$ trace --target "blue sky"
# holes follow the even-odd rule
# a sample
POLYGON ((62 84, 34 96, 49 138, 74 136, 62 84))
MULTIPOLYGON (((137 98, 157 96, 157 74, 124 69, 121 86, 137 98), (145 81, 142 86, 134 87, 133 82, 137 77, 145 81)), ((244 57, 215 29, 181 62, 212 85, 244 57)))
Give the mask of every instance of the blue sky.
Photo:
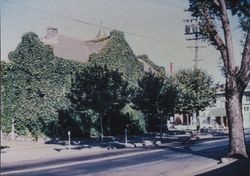
MULTIPOLYGON (((58 28, 60 34, 87 40, 95 37, 99 29, 97 26, 93 26, 78 22, 72 19, 77 19, 89 22, 98 25, 102 22, 104 26, 135 34, 136 35, 125 34, 127 41, 137 55, 142 54, 148 54, 149 58, 157 64, 164 67, 168 70, 170 61, 174 64, 174 69, 189 68, 193 67, 194 50, 186 47, 188 45, 194 45, 194 43, 186 40, 186 36, 184 36, 184 19, 191 17, 183 10, 188 7, 187 0, 52 0, 1 0, 1 58, 5 60, 9 52, 13 50, 21 40, 21 36, 26 32, 32 31, 38 34, 41 38, 45 36, 47 26, 54 26, 58 28), (140 35, 145 37, 135 36, 140 35)), ((198 66, 202 68, 214 77, 215 81, 223 81, 218 65, 219 54, 214 48, 203 42, 199 45, 204 45, 208 47, 199 51, 199 55, 202 60, 198 66)), ((106 30, 107 33, 111 31, 106 30)))

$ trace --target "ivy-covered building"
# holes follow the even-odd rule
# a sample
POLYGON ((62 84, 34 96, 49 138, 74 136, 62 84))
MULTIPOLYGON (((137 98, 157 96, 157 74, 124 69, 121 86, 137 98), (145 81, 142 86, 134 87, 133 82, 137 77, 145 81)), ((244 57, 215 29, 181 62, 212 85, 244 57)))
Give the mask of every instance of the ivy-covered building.
MULTIPOLYGON (((145 56, 137 57, 125 39, 124 33, 119 31, 112 31, 107 36, 101 29, 95 38, 87 41, 66 36, 59 34, 58 29, 53 27, 48 27, 46 37, 39 38, 34 32, 29 32, 23 35, 22 40, 14 51, 9 54, 9 58, 10 62, 6 63, 5 73, 3 79, 5 82, 2 89, 2 103, 1 110, 3 116, 2 129, 5 134, 11 134, 11 138, 15 138, 15 133, 20 136, 30 134, 37 139, 38 136, 44 134, 51 136, 65 136, 62 129, 69 130, 70 126, 78 127, 81 132, 77 135, 87 135, 86 129, 90 129, 94 128, 98 130, 98 125, 94 127, 90 126, 96 123, 94 117, 95 117, 93 109, 89 109, 80 116, 76 111, 68 98, 73 83, 77 75, 93 66, 93 68, 100 68, 97 66, 106 66, 104 68, 110 71, 120 72, 122 77, 128 82, 129 88, 138 85, 138 80, 148 71, 160 73, 161 68, 157 66, 145 56), (85 124, 91 116, 90 124, 85 124), (88 127, 81 130, 84 125, 88 127), (68 119, 70 123, 65 123, 68 119), (63 124, 67 124, 67 129, 63 124)), ((112 111, 114 117, 118 117, 129 119, 131 123, 138 127, 139 131, 143 131, 143 115, 140 111, 134 110, 128 103, 121 112, 116 114, 112 111)))
POLYGON ((40 40, 44 43, 52 46, 55 55, 59 57, 85 63, 89 61, 98 64, 103 64, 107 65, 113 69, 119 68, 125 75, 129 77, 133 77, 136 79, 141 78, 142 74, 138 72, 144 72, 142 71, 153 72, 161 75, 165 75, 165 71, 163 67, 160 67, 152 62, 147 55, 143 55, 137 56, 135 54, 125 39, 124 33, 119 31, 111 31, 108 36, 101 28, 98 32, 96 36, 93 40, 84 40, 70 37, 59 34, 58 29, 54 27, 48 27, 46 36, 40 40))

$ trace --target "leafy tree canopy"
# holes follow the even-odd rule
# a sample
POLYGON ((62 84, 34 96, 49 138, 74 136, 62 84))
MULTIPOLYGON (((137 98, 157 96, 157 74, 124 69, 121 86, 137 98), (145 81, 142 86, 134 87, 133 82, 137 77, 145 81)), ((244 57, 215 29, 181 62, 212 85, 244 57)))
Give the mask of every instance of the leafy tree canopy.
POLYGON ((190 114, 194 112, 194 111, 198 113, 199 110, 203 110, 203 109, 211 104, 214 100, 215 89, 213 87, 213 79, 205 72, 199 69, 186 69, 178 71, 175 75, 175 78, 179 86, 180 92, 178 107, 177 106, 177 111, 181 112, 190 113, 190 114))
POLYGON ((146 119, 145 118, 147 129, 147 130, 151 131, 155 131, 158 125, 159 126, 160 125, 159 120, 163 121, 162 120, 163 116, 167 116, 169 114, 174 113, 174 106, 175 108, 177 102, 178 92, 177 86, 173 81, 171 78, 168 78, 164 79, 164 77, 158 76, 153 73, 145 73, 144 77, 140 80, 138 82, 139 87, 136 89, 134 99, 133 97, 133 102, 136 108, 141 110, 145 115, 146 119))
MULTIPOLYGON (((110 70, 105 66, 93 65, 95 66, 88 66, 81 72, 76 75, 76 78, 72 86, 71 91, 69 95, 69 99, 71 100, 73 106, 76 111, 83 111, 87 109, 91 109, 99 114, 100 122, 100 132, 103 133, 102 128, 103 124, 103 120, 107 115, 109 113, 114 112, 118 112, 129 102, 129 98, 130 90, 128 87, 128 83, 116 69, 116 71, 110 70)), ((109 120, 110 119, 105 119, 104 122, 109 120)), ((104 127, 108 129, 108 126, 104 127)))

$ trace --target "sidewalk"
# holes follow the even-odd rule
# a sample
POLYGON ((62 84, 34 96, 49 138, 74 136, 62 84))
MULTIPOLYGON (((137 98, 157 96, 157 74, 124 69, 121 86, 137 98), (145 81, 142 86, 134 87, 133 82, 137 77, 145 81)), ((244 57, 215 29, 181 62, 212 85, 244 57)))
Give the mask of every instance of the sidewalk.
MULTIPOLYGON (((41 160, 67 157, 83 155, 86 156, 98 154, 116 150, 124 148, 138 148, 148 146, 155 146, 154 141, 146 140, 142 140, 144 141, 139 141, 126 144, 118 141, 108 142, 103 142, 101 145, 100 142, 94 142, 88 143, 90 142, 75 144, 71 144, 69 151, 68 141, 58 141, 58 143, 45 144, 44 142, 38 142, 16 141, 2 141, 3 148, 1 151, 1 164, 4 165, 35 160, 41 160)), ((176 143, 170 143, 166 145, 173 145, 176 143)))
POLYGON ((78 155, 91 155, 104 152, 107 152, 107 148, 95 147, 88 148, 84 148, 84 146, 81 146, 81 148, 76 148, 80 146, 76 145, 71 146, 71 150, 68 149, 68 146, 65 145, 65 146, 57 144, 48 144, 33 142, 23 142, 13 141, 15 142, 7 141, 4 142, 2 142, 2 146, 6 146, 7 148, 2 149, 1 152, 1 164, 3 165, 29 161, 34 160, 41 160, 55 158, 62 157, 66 157, 78 155))

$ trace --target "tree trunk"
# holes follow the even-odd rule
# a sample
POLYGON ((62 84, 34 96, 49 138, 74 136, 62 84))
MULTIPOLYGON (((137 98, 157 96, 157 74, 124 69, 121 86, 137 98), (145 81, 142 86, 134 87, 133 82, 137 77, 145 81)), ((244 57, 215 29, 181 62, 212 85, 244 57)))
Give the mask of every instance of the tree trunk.
POLYGON ((239 88, 235 87, 233 91, 231 90, 226 90, 226 109, 227 115, 229 122, 229 143, 230 147, 229 156, 232 157, 248 157, 245 142, 244 132, 243 125, 242 105, 242 100, 243 92, 241 92, 239 88))
POLYGON ((242 99, 244 91, 248 84, 250 79, 250 40, 250 29, 248 26, 247 34, 242 55, 242 58, 240 67, 237 66, 233 51, 233 44, 232 31, 230 25, 230 21, 228 15, 227 1, 223 0, 213 0, 212 3, 215 8, 209 9, 211 6, 208 8, 201 3, 204 8, 200 8, 197 1, 197 6, 201 12, 201 16, 205 17, 204 26, 205 31, 209 36, 209 38, 221 53, 221 57, 223 61, 224 65, 224 71, 226 79, 226 88, 225 92, 226 102, 226 109, 227 115, 229 122, 229 134, 230 151, 229 156, 239 156, 248 157, 245 144, 243 124, 242 105, 242 99), (221 35, 217 28, 217 24, 211 14, 215 12, 219 14, 222 28, 224 35, 221 35))

